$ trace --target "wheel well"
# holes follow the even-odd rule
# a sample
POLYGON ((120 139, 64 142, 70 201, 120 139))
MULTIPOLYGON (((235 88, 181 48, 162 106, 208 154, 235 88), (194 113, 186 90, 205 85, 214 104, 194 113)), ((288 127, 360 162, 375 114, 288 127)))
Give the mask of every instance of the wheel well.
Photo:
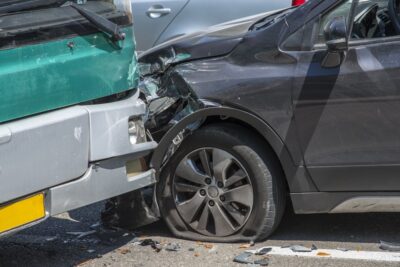
POLYGON ((315 186, 308 176, 306 172, 294 163, 293 156, 279 136, 272 128, 261 119, 248 112, 233 108, 223 106, 219 107, 209 107, 201 109, 187 116, 182 119, 165 133, 159 142, 158 148, 153 153, 150 160, 151 167, 157 170, 157 175, 169 157, 168 152, 171 148, 171 144, 176 137, 184 130, 195 131, 187 126, 215 123, 230 122, 235 123, 253 131, 257 135, 262 137, 261 141, 265 142, 266 146, 271 147, 274 152, 273 156, 275 156, 281 170, 282 170, 285 184, 291 189, 289 192, 310 192, 317 191, 315 186))
POLYGON ((235 118, 231 118, 231 117, 227 118, 219 116, 210 116, 208 117, 207 117, 202 125, 202 127, 212 124, 216 124, 224 122, 228 122, 234 124, 242 126, 244 128, 251 130, 252 133, 256 135, 265 143, 266 147, 268 147, 275 157, 279 165, 280 171, 285 184, 286 192, 290 192, 289 187, 285 173, 281 162, 278 156, 270 144, 260 132, 255 128, 251 125, 241 120, 235 118))

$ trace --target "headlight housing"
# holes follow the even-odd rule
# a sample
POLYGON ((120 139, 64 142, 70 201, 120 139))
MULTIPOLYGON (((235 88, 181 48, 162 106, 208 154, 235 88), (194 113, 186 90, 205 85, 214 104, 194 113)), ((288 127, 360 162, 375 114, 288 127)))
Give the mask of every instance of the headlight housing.
POLYGON ((128 122, 128 129, 129 137, 131 144, 136 144, 143 143, 147 141, 146 135, 146 131, 144 125, 143 119, 141 118, 136 118, 130 118, 130 120, 128 122))

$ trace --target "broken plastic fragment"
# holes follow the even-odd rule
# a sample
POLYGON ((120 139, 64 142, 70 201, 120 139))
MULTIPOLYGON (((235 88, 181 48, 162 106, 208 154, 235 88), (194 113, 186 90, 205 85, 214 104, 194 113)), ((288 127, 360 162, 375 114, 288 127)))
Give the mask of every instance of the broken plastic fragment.
POLYGON ((271 251, 272 251, 272 248, 268 247, 262 247, 262 248, 254 250, 247 250, 245 251, 253 254, 256 255, 265 255, 271 251))
POLYGON ((252 254, 253 253, 248 252, 244 252, 235 257, 233 261, 238 263, 247 264, 253 264, 254 262, 249 259, 252 254))
POLYGON ((179 251, 181 248, 180 244, 176 243, 169 243, 165 248, 165 250, 170 251, 179 251))
POLYGON ((257 255, 264 255, 268 253, 272 250, 272 248, 266 247, 260 249, 254 254, 257 255))
POLYGON ((242 253, 235 257, 233 261, 239 263, 246 264, 249 266, 266 266, 269 264, 269 260, 265 258, 264 259, 252 260, 250 258, 254 253, 246 251, 247 252, 242 253))
POLYGON ((396 243, 390 242, 380 241, 380 245, 379 248, 383 250, 392 251, 400 251, 400 243, 396 243))
POLYGON ((161 247, 160 243, 157 241, 155 241, 151 239, 145 239, 141 241, 140 245, 143 246, 151 246, 156 252, 160 252, 162 248, 161 247))
POLYGON ((267 259, 260 259, 262 260, 258 260, 254 261, 254 264, 262 266, 268 266, 269 262, 269 260, 267 259))
POLYGON ((310 252, 317 249, 318 248, 314 245, 313 244, 311 248, 309 248, 299 245, 293 245, 289 247, 293 252, 310 252))
POLYGON ((208 253, 217 253, 217 248, 218 247, 214 246, 212 248, 208 250, 208 253))

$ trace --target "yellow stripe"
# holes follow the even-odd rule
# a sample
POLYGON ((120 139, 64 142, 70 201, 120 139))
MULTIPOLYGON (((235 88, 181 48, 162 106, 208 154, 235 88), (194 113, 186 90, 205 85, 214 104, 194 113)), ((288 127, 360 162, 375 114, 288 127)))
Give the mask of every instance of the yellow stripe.
POLYGON ((13 203, 2 207, 0 207, 0 233, 8 231, 38 220, 44 218, 45 216, 44 194, 41 193, 36 195, 29 197, 13 203))

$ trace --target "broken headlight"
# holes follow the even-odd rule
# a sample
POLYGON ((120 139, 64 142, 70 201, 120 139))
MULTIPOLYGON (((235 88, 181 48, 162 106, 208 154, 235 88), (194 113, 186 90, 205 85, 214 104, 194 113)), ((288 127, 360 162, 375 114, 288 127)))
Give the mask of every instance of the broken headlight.
POLYGON ((131 144, 136 144, 143 143, 147 141, 146 134, 146 132, 142 118, 131 118, 128 123, 128 129, 129 137, 131 144))

